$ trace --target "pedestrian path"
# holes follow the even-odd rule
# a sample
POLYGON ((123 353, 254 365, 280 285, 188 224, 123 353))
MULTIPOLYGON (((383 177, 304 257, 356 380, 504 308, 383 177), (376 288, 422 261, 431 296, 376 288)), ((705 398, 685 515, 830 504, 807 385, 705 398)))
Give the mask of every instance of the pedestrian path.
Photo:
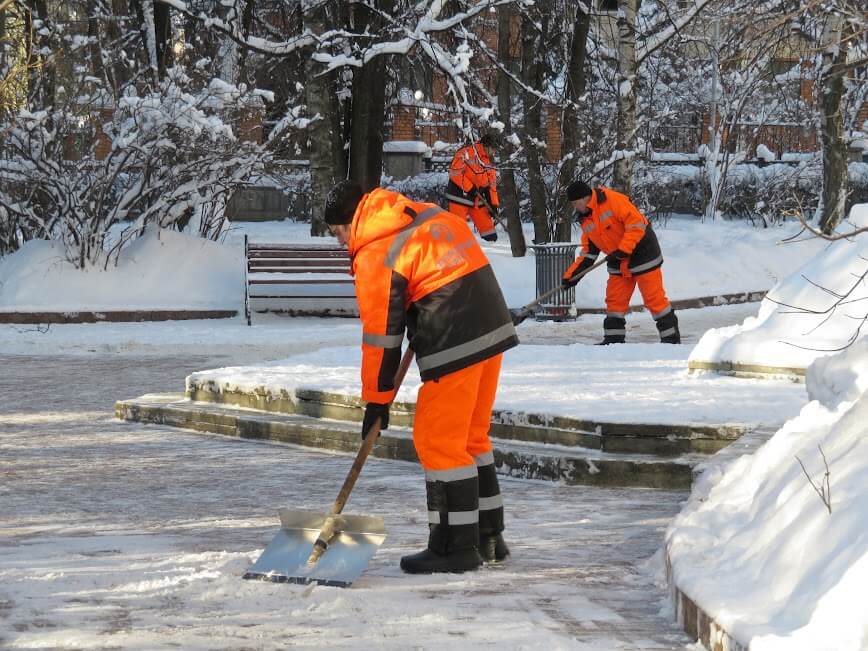
POLYGON ((503 480, 508 538, 514 555, 511 564, 466 575, 409 577, 399 573, 398 558, 424 545, 426 514, 422 471, 415 464, 371 459, 347 505, 347 512, 383 515, 389 535, 365 574, 349 589, 244 582, 239 578, 276 531, 278 508, 326 509, 333 500, 352 458, 275 443, 250 444, 237 439, 114 420, 110 412, 115 397, 174 389, 191 370, 225 365, 225 358, 91 356, 89 357, 0 357, 0 448, 6 471, 0 478, 5 514, 0 530, 1 647, 8 649, 64 646, 166 649, 285 648, 288 640, 302 648, 525 648, 606 650, 665 650, 693 648, 668 613, 659 552, 664 529, 687 495, 682 491, 580 487, 512 479, 503 480), (33 388, 51 386, 51 400, 33 388))

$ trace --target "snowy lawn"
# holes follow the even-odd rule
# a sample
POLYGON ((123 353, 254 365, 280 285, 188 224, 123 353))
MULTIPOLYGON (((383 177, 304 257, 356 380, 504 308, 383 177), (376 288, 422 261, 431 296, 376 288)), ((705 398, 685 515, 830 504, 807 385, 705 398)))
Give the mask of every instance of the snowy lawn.
MULTIPOLYGON (((335 242, 330 238, 311 238, 308 224, 287 220, 278 222, 240 222, 231 226, 220 245, 172 231, 147 234, 122 253, 117 267, 76 271, 63 258, 60 248, 46 241, 29 242, 18 252, 0 259, 0 311, 179 309, 235 309, 243 312, 244 282, 243 237, 246 233, 253 242, 335 242)), ((694 218, 674 218, 656 226, 665 259, 663 271, 666 290, 672 300, 768 289, 824 246, 818 239, 784 246, 779 243, 799 230, 791 224, 761 230, 740 222, 702 222, 694 218)), ((505 233, 497 243, 482 242, 510 305, 517 307, 535 299, 535 261, 531 250, 525 258, 512 258, 505 233)), ((582 307, 603 307, 606 273, 603 267, 589 274, 576 288, 576 303, 582 307)), ((637 291, 633 303, 642 304, 637 291)), ((527 241, 532 241, 528 224, 527 241)))

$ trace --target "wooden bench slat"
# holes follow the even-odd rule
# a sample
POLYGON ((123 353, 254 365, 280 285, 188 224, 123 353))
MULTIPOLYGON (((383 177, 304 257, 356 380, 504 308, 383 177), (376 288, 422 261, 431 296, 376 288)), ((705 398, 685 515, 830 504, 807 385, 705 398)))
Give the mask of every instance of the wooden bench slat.
POLYGON ((268 259, 272 258, 281 259, 330 259, 350 261, 346 251, 332 252, 318 252, 292 251, 265 251, 261 252, 249 252, 248 259, 268 259))
POLYGON ((267 311, 305 314, 315 310, 317 301, 335 301, 350 313, 358 313, 355 293, 347 294, 354 282, 351 276, 351 261, 346 250, 340 247, 329 245, 306 245, 277 243, 253 244, 246 240, 247 270, 247 297, 248 305, 256 304, 255 312, 267 311), (305 285, 311 290, 310 294, 303 294, 305 285), (333 289, 336 294, 327 294, 333 289), (352 307, 346 304, 352 300, 352 307), (256 294, 257 289, 263 293, 256 294))

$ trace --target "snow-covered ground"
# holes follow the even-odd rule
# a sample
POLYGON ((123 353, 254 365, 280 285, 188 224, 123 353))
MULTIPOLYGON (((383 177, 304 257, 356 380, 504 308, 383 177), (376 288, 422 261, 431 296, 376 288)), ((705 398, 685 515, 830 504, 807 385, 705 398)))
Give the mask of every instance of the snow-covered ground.
POLYGON ((503 480, 507 534, 514 558, 508 565, 465 575, 407 577, 397 568, 400 556, 420 550, 428 539, 423 473, 416 464, 370 459, 347 505, 346 512, 384 516, 388 536, 364 573, 349 589, 244 581, 241 576, 277 532, 279 507, 327 512, 351 463, 352 457, 113 420, 111 409, 114 397, 177 389, 186 374, 198 368, 237 362, 233 358, 115 355, 14 357, 0 356, 0 459, 0 648, 5 649, 363 649, 574 649, 586 651, 695 649, 675 625, 661 584, 659 551, 663 530, 685 496, 684 492, 573 487, 544 482, 503 480))

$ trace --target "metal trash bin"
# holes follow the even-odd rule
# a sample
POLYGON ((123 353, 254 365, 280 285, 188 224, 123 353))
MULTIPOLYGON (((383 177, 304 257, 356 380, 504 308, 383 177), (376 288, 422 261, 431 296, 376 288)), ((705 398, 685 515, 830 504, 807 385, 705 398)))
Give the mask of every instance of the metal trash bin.
MULTIPOLYGON (((563 274, 574 261, 578 244, 574 243, 557 242, 548 244, 530 245, 535 254, 536 284, 536 295, 540 296, 560 285, 563 274)), ((535 315, 536 320, 546 320, 563 321, 576 319, 575 300, 575 294, 574 287, 556 292, 539 305, 535 315)))

